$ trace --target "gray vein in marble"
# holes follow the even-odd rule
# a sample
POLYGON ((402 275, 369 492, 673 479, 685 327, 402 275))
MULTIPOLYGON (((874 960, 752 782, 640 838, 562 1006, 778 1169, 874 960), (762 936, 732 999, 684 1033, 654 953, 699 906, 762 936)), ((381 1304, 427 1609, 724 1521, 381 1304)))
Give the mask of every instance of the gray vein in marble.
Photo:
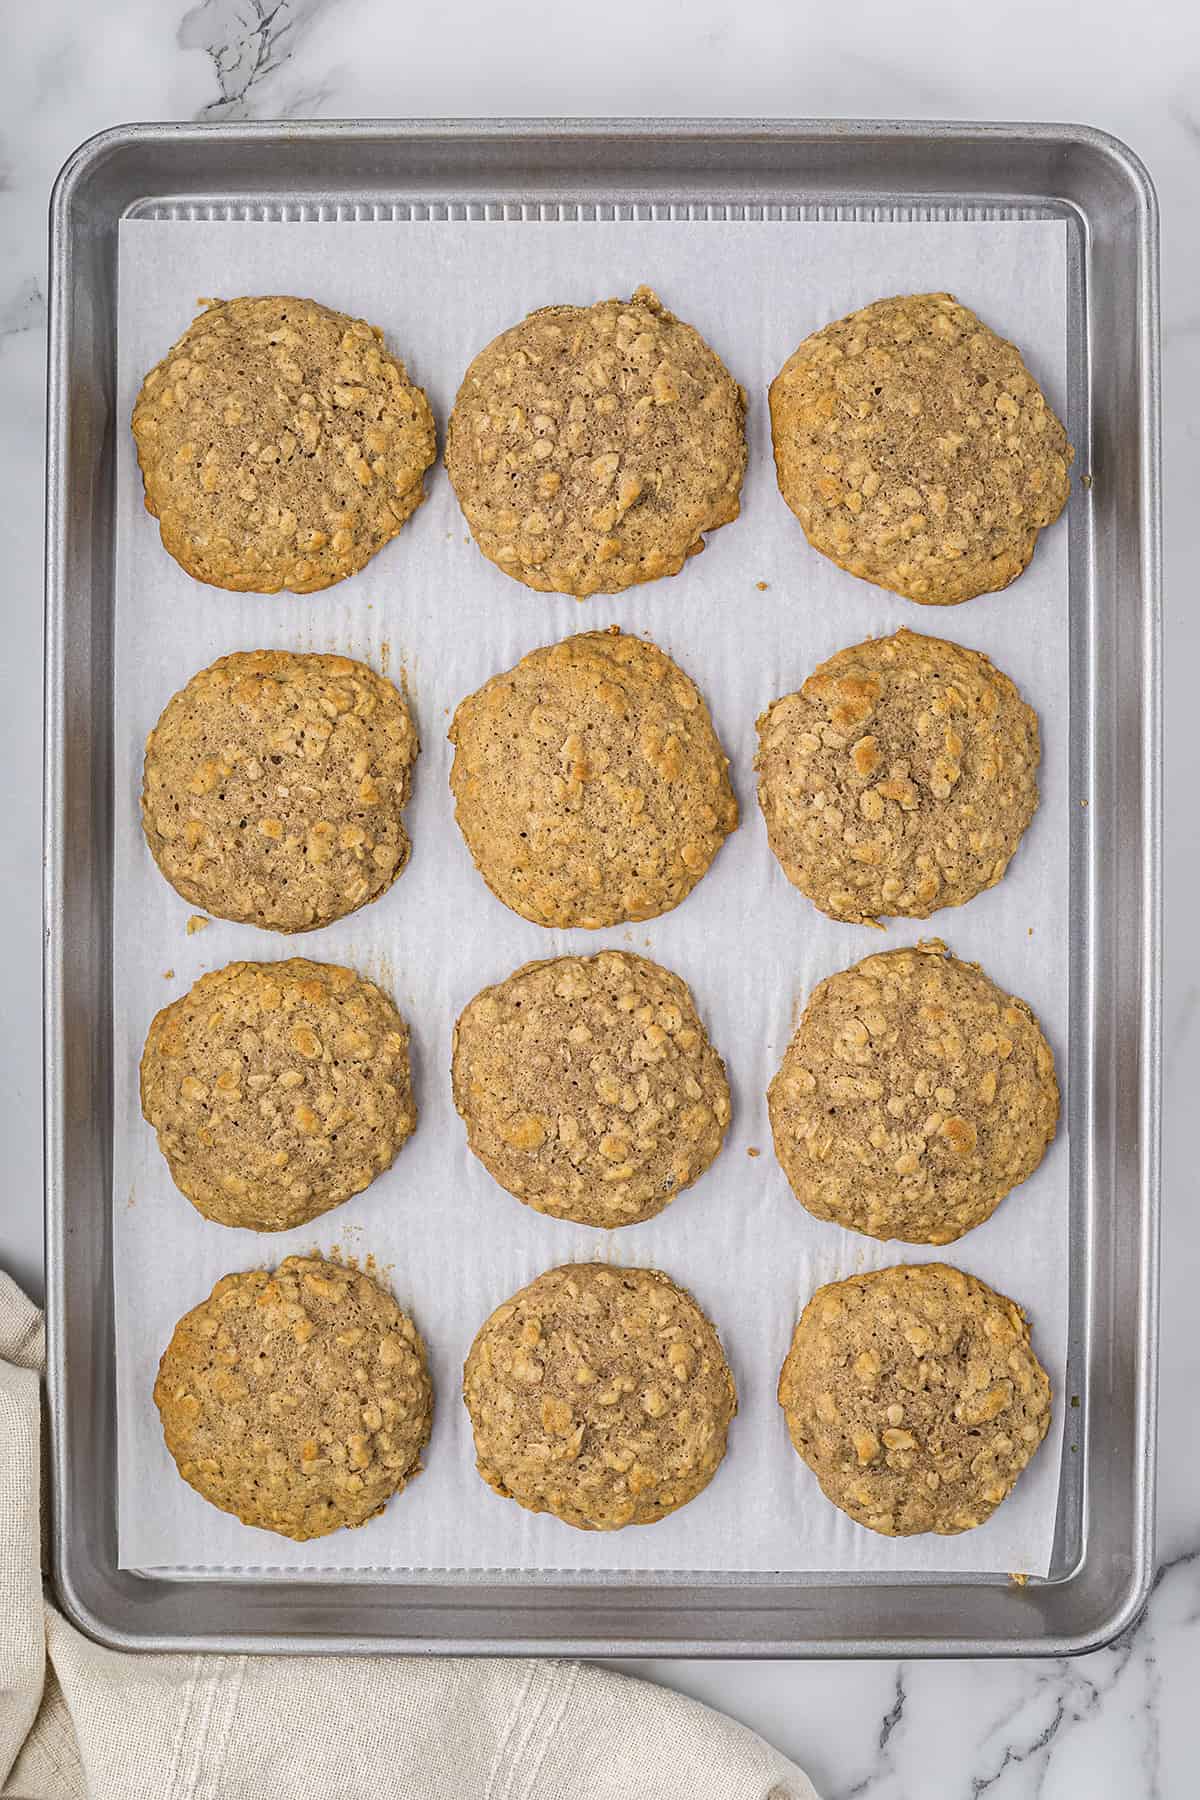
MULTIPOLYGON (((1165 1562, 1156 1573, 1144 1613, 1109 1647, 1083 1660, 1060 1659, 1036 1676, 1032 1692, 1023 1697, 986 1735, 990 1738, 1005 1736, 1009 1725, 1045 1700, 1053 1708, 1044 1723, 1035 1719, 1025 1734, 1015 1733, 998 1747, 998 1757, 971 1777, 971 1800, 989 1792, 1013 1766, 1034 1765, 1034 1785, 1028 1790, 1031 1800, 1043 1793, 1056 1750, 1071 1730, 1093 1718, 1110 1696, 1140 1670, 1145 1691, 1131 1703, 1146 1735, 1141 1758, 1147 1780, 1140 1800, 1163 1800, 1160 1704, 1164 1687, 1160 1670, 1156 1605, 1165 1589, 1183 1570, 1200 1570, 1200 1547, 1194 1547, 1165 1562)), ((1196 1602, 1178 1622, 1186 1628, 1200 1620, 1200 1591, 1196 1602)))
MULTIPOLYGON (((184 50, 205 50, 212 60, 220 96, 203 107, 198 117, 236 121, 255 116, 254 90, 291 60, 298 37, 320 9, 321 0, 201 0, 182 17, 177 40, 184 50)), ((324 98, 324 91, 309 89, 297 95, 288 110, 290 116, 299 116, 314 98, 324 98)))
POLYGON ((949 117, 952 109, 950 97, 959 91, 955 85, 932 79, 920 69, 900 68, 894 60, 843 46, 838 51, 839 61, 851 71, 858 71, 882 91, 894 93, 899 85, 904 89, 906 105, 944 112, 949 117))
POLYGON ((320 116, 332 100, 335 90, 334 83, 324 83, 301 88, 278 105, 277 112, 278 117, 300 119, 320 116))
POLYGON ((1168 99, 1168 114, 1196 144, 1200 146, 1200 120, 1193 115, 1181 95, 1175 94, 1168 99))
MULTIPOLYGON (((1109 1648, 1118 1649, 1133 1643, 1143 1630, 1152 1623, 1154 1603, 1163 1585, 1181 1570, 1194 1568, 1200 1576, 1200 1545, 1195 1545, 1164 1560, 1156 1570, 1145 1607, 1142 1612, 1109 1648)), ((1186 1625, 1200 1622, 1200 1582, 1197 1582, 1197 1604, 1181 1621, 1186 1625)))
POLYGON ((46 322, 46 299, 36 277, 29 277, 20 283, 7 298, 0 300, 0 339, 26 332, 43 330, 46 322))
MULTIPOLYGON (((1161 1712, 1165 1695, 1164 1672, 1176 1650, 1164 1637, 1200 1624, 1200 1546, 1195 1546, 1166 1561, 1157 1573, 1145 1612, 1112 1645, 1084 1659, 1059 1658, 1020 1665, 992 1665, 998 1684, 1015 1675, 1026 1678, 978 1735, 973 1764, 953 1792, 972 1800, 1013 1792, 1016 1780, 1023 1800, 1036 1800, 1049 1789, 1052 1766, 1067 1738, 1099 1717, 1109 1717, 1114 1705, 1129 1717, 1130 1729, 1139 1734, 1140 1800, 1175 1800, 1164 1784, 1161 1712)), ((938 1663, 895 1664, 892 1704, 881 1717, 867 1773, 833 1792, 832 1800, 913 1800, 922 1792, 911 1785, 914 1759, 926 1757, 934 1718, 929 1709, 940 1685, 938 1663)), ((930 1792, 944 1793, 930 1770, 930 1792)))
POLYGON ((1135 1653, 1131 1642, 1112 1652, 1112 1666, 1103 1678, 1093 1679, 1082 1671, 1097 1666, 1092 1658, 1086 1663, 1059 1658, 1036 1676, 1031 1690, 1021 1697, 985 1735, 981 1770, 970 1775, 970 1800, 990 1792, 1015 1768, 1032 1770, 1033 1785, 1026 1790, 1032 1800, 1042 1795, 1055 1753, 1069 1731, 1092 1717, 1122 1678, 1135 1653), (999 1736, 1001 1740, 991 1752, 986 1744, 999 1736), (1008 1736, 1008 1727, 1016 1722, 1018 1728, 1008 1736))
POLYGON ((867 1774, 848 1788, 840 1791, 835 1800, 860 1800, 884 1777, 894 1773, 893 1759, 888 1752, 889 1741, 903 1716, 906 1701, 905 1664, 898 1663, 895 1669, 892 1705, 882 1718, 876 1742, 877 1763, 867 1774))
POLYGON ((1035 1794, 1041 1793, 1049 1760, 1049 1749, 1067 1715, 1066 1697, 1060 1693, 1056 1699, 1050 1720, 1028 1744, 1016 1747, 1011 1743, 1004 1746, 1001 1759, 989 1774, 971 1776, 971 1797, 975 1800, 995 1785, 1012 1765, 1022 1765, 1043 1751, 1048 1752, 1044 1763, 1038 1771, 1035 1794))
POLYGON ((895 1674, 894 1698, 892 1706, 884 1716, 879 1734, 878 1747, 880 1753, 884 1752, 892 1733, 902 1718, 906 1697, 904 1682, 904 1665, 898 1663, 895 1674))
POLYGON ((1161 1800, 1161 1702, 1163 1691, 1163 1682, 1157 1655, 1151 1652, 1146 1659, 1146 1694, 1143 1704, 1146 1717, 1146 1741, 1145 1756, 1150 1784, 1146 1792, 1146 1800, 1161 1800))

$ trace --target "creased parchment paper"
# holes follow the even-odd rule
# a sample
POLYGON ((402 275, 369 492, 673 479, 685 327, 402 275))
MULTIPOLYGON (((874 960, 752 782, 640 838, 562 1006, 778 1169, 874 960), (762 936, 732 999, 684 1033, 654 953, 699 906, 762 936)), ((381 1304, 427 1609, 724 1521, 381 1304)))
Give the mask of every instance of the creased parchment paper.
POLYGON ((1065 1073, 1068 1008, 1068 599, 1065 525, 1044 534, 1030 570, 1008 591, 951 608, 921 608, 844 574, 810 548, 775 488, 766 386, 799 339, 828 321, 888 293, 949 289, 1020 346, 1058 411, 1065 405, 1065 228, 1059 223, 232 223, 132 221, 120 233, 116 695, 115 1216, 121 1565, 145 1569, 289 1571, 1047 1571, 1053 1538, 1061 1452, 1067 1315, 1068 1153, 1064 1130, 1037 1173, 985 1224, 945 1251, 878 1243, 812 1219, 793 1198, 773 1156, 764 1095, 805 995, 819 979, 871 951, 935 934, 1035 1007, 1065 1073), (300 293, 380 324, 444 422, 468 359, 499 331, 538 305, 628 294, 643 281, 704 334, 749 393, 750 458, 741 516, 677 577, 585 603, 531 593, 504 576, 474 549, 440 462, 416 518, 359 576, 313 597, 233 595, 192 581, 165 553, 143 502, 127 421, 141 378, 191 320, 198 296, 300 293), (612 623, 650 636, 699 682, 731 761, 743 821, 693 895, 665 918, 597 933, 550 933, 507 912, 476 874, 452 820, 446 730, 458 699, 537 645, 612 623), (787 883, 769 852, 752 782, 756 714, 837 648, 906 625, 989 653, 1038 709, 1043 731, 1042 806, 1003 883, 965 906, 879 932, 829 922, 787 883), (329 928, 295 939, 219 921, 188 937, 189 906, 158 875, 142 840, 137 807, 144 739, 170 695, 221 653, 260 646, 344 652, 406 683, 423 742, 409 815, 412 863, 384 899, 329 928), (302 1546, 243 1525, 206 1504, 176 1476, 150 1395, 159 1357, 176 1320, 224 1274, 314 1249, 374 1261, 430 1346, 437 1409, 424 1473, 371 1524, 302 1546), (657 1219, 610 1235, 539 1216, 499 1189, 467 1149, 448 1078, 452 1022, 472 995, 528 959, 622 945, 659 959, 687 979, 732 1077, 735 1118, 718 1163, 657 1219), (205 1222, 174 1188, 138 1105, 137 1064, 151 1015, 210 967, 297 954, 356 966, 393 995, 411 1025, 420 1124, 390 1172, 342 1209, 292 1233, 258 1237, 205 1222), (788 1442, 774 1387, 798 1311, 818 1284, 864 1269, 944 1256, 1024 1304, 1055 1387, 1054 1427, 1032 1466, 987 1525, 959 1537, 889 1541, 856 1526, 825 1500, 788 1442), (586 1258, 660 1267, 692 1291, 719 1328, 741 1395, 724 1466, 700 1498, 654 1526, 588 1535, 494 1497, 476 1475, 459 1376, 473 1333, 492 1308, 547 1266, 586 1258))

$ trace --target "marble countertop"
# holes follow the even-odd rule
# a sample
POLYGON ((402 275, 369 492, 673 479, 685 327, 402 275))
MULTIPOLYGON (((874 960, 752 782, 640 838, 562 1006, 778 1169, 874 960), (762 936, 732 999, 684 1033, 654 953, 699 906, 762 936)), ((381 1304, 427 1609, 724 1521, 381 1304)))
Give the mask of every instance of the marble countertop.
POLYGON ((1200 938, 1187 928, 1188 895, 1200 882, 1200 842, 1193 793, 1200 783, 1200 739, 1187 728, 1190 645, 1200 655, 1200 618, 1191 596, 1200 535, 1194 491, 1200 464, 1200 246, 1194 219, 1200 176, 1200 34, 1193 0, 1097 1, 1082 14, 1063 0, 1001 0, 967 11, 950 0, 862 0, 849 12, 798 0, 655 0, 636 8, 471 0, 417 10, 379 0, 80 0, 45 0, 7 13, 0 94, 0 565, 7 571, 5 651, 0 663, 0 890, 5 896, 0 968, 6 1029, 0 1035, 0 1127, 8 1173, 0 1211, 0 1263, 40 1293, 41 1169, 39 1045, 42 426, 46 319, 45 204, 56 169, 78 141, 112 122, 141 119, 567 114, 879 116, 1084 120, 1124 137, 1148 163, 1162 199, 1167 627, 1167 975, 1165 1001, 1165 1159, 1159 1577, 1143 1621, 1110 1649, 1073 1661, 796 1664, 665 1661, 626 1665, 703 1698, 750 1723, 806 1766, 826 1800, 1059 1800, 1066 1796, 1188 1797, 1200 1791, 1189 1733, 1200 1688, 1200 1346, 1193 1295, 1200 1250, 1194 1167, 1184 1128, 1200 1069, 1200 938))

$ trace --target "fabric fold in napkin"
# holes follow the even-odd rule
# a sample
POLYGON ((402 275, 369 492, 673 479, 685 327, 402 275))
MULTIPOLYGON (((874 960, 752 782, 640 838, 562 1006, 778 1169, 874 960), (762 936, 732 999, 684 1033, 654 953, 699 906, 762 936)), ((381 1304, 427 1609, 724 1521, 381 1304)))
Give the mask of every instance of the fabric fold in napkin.
POLYGON ((40 1377, 45 1351, 41 1316, 10 1279, 0 1271, 0 1789, 11 1800, 257 1800, 276 1792, 295 1800, 380 1800, 628 1800, 818 1800, 806 1776, 751 1731, 697 1702, 613 1672, 556 1660, 301 1656, 135 1655, 103 1649, 74 1629, 43 1596, 40 1517, 41 1455, 40 1377))

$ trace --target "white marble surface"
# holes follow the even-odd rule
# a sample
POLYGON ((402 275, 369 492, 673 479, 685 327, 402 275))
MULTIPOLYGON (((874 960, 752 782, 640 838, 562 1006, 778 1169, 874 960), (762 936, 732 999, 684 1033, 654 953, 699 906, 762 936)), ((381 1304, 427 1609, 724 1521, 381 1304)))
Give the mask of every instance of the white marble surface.
POLYGON ((0 1204, 0 1260, 36 1291, 40 1284, 39 904, 42 419, 45 339, 45 204, 54 173, 77 141, 116 120, 380 115, 564 114, 839 115, 1086 120, 1122 135, 1149 163, 1163 206, 1168 758, 1165 1221, 1159 1582, 1144 1622, 1113 1648, 1074 1662, 789 1665, 664 1662, 636 1667, 741 1716, 806 1765, 827 1800, 1015 1800, 1155 1796, 1186 1800, 1200 1792, 1192 1729, 1200 1686, 1200 1349, 1192 1300, 1200 1241, 1193 1158, 1184 1129, 1200 1070, 1200 944, 1187 914, 1200 869, 1194 790, 1200 780, 1200 738, 1189 731, 1191 655, 1200 651, 1200 617, 1193 598, 1200 533, 1194 490, 1200 466, 1200 260, 1194 199, 1200 180, 1200 32, 1194 0, 1094 0, 1086 9, 1060 0, 994 0, 986 7, 872 0, 837 9, 803 0, 645 0, 638 7, 521 0, 463 0, 416 9, 397 0, 46 0, 4 12, 0 92, 0 560, 5 576, 4 654, 0 659, 0 885, 4 919, 0 957, 0 1134, 7 1174, 0 1204))

